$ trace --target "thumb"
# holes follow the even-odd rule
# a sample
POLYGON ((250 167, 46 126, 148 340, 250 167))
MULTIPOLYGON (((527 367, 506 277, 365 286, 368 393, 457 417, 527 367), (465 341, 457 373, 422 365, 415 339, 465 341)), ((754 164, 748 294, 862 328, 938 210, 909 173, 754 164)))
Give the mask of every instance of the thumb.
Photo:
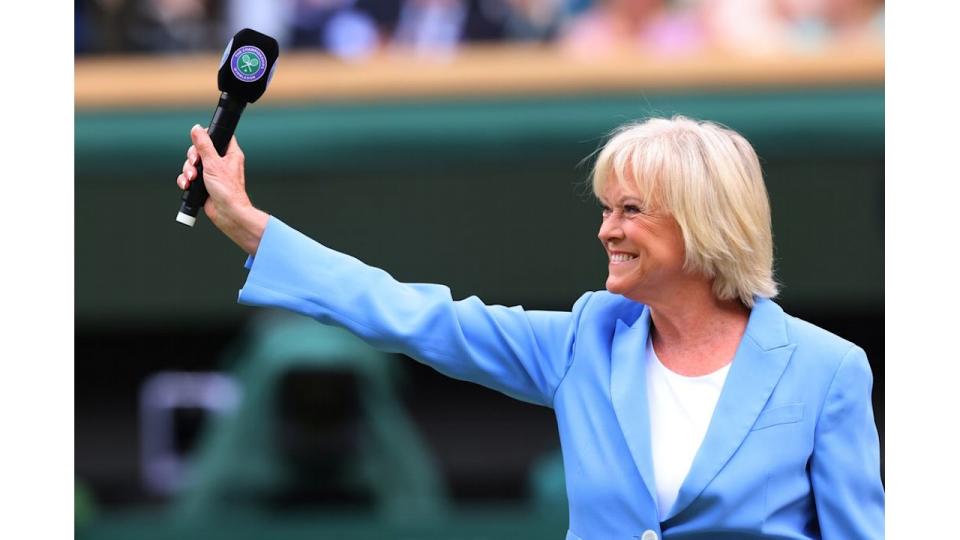
POLYGON ((191 128, 190 134, 193 144, 197 148, 201 161, 206 161, 208 162, 214 158, 220 157, 215 148, 206 130, 202 128, 198 123, 191 128))

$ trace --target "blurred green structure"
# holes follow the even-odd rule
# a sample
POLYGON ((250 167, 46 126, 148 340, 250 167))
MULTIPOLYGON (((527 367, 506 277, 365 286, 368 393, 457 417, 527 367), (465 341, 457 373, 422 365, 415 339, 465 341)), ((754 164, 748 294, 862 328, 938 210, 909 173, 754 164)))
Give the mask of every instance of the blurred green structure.
POLYGON ((85 483, 80 480, 75 478, 74 483, 75 506, 74 509, 74 523, 76 529, 80 529, 91 523, 97 516, 97 507, 92 493, 85 483))
MULTIPOLYGON (((432 458, 397 396, 397 357, 377 351, 345 331, 295 314, 266 310, 255 317, 248 334, 223 355, 242 393, 238 409, 212 417, 190 467, 188 487, 173 499, 167 511, 146 510, 118 512, 100 519, 85 518, 77 522, 76 537, 82 540, 141 540, 336 539, 405 538, 427 540, 556 539, 566 530, 566 503, 550 490, 563 485, 562 469, 545 470, 550 482, 542 487, 534 505, 452 507, 432 458), (284 496, 304 486, 327 487, 340 501, 301 505, 284 496), (359 493, 361 504, 341 505, 359 493)), ((84 506, 78 491, 78 509, 84 506)))
POLYGON ((448 507, 442 481, 427 450, 396 394, 396 359, 369 346, 347 332, 294 314, 267 311, 255 320, 231 369, 243 394, 237 411, 215 418, 205 436, 191 471, 190 488, 175 502, 175 512, 180 521, 201 520, 206 516, 255 510, 280 493, 294 491, 300 486, 328 489, 318 491, 339 498, 364 500, 376 519, 421 522, 444 519, 448 507), (299 402, 285 406, 291 399, 299 402))

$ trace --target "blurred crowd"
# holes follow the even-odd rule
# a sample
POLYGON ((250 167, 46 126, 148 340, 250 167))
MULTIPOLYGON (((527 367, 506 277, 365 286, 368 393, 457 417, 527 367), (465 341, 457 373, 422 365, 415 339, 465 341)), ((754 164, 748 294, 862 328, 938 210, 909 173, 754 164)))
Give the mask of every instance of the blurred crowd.
POLYGON ((709 48, 754 54, 791 50, 815 50, 840 42, 883 42, 884 0, 75 0, 75 51, 78 55, 110 53, 171 53, 219 50, 239 28, 250 27, 278 38, 284 49, 315 49, 348 60, 360 60, 382 51, 403 50, 422 55, 451 55, 464 45, 482 42, 550 43, 574 55, 590 56, 621 50, 639 49, 661 55, 693 54, 709 48))

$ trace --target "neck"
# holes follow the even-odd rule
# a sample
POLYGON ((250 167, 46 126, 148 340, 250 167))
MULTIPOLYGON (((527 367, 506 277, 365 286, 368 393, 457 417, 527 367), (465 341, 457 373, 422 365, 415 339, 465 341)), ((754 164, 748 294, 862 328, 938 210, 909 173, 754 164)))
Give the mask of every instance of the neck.
POLYGON ((662 362, 675 371, 688 375, 708 373, 725 365, 731 361, 746 328, 750 310, 737 300, 719 300, 714 296, 711 283, 705 282, 694 286, 688 285, 676 294, 649 303, 652 324, 651 333, 655 349, 662 362))

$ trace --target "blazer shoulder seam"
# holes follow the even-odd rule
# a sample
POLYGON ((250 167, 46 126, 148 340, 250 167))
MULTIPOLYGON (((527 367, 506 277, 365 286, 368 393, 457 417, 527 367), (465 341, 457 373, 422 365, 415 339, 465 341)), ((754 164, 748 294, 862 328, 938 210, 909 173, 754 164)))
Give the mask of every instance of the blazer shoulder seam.
POLYGON ((819 406, 819 410, 817 414, 814 430, 814 447, 816 444, 817 433, 820 428, 823 412, 826 407, 827 401, 830 397, 831 393, 840 371, 850 356, 858 347, 854 344, 851 343, 840 359, 828 385, 823 398, 819 406))
POLYGON ((593 292, 588 292, 583 305, 578 315, 574 332, 572 349, 570 355, 570 359, 566 366, 564 372, 553 391, 550 397, 550 406, 553 407, 555 402, 557 393, 566 379, 575 360, 577 347, 579 343, 585 313, 589 304, 593 297, 593 292))

